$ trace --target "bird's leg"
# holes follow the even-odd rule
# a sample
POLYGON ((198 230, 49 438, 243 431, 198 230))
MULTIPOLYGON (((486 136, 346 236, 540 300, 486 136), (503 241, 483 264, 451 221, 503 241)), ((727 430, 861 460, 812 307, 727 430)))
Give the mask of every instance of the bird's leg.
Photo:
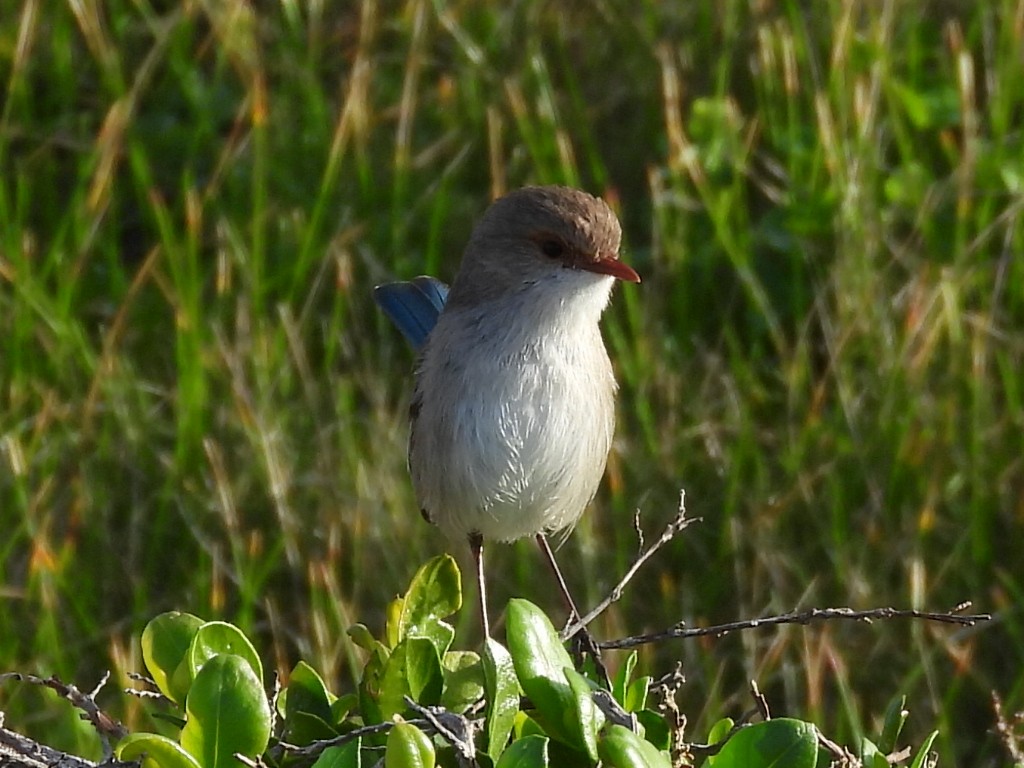
POLYGON ((536 540, 552 570, 563 598, 570 612, 569 623, 572 624, 582 617, 576 606, 565 581, 558 566, 545 534, 543 532, 536 534, 536 540))
MULTIPOLYGON (((581 619, 582 615, 577 608, 559 568, 545 534, 541 532, 536 535, 537 542, 545 556, 553 572, 570 614, 568 624, 572 624, 581 619)), ((598 673, 610 691, 611 687, 610 678, 601 658, 600 650, 587 627, 583 626, 572 638, 579 652, 590 656, 593 660, 598 673)))
POLYGON ((489 623, 487 608, 483 559, 483 536, 478 532, 472 532, 469 536, 469 542, 475 565, 479 607, 481 618, 483 633, 485 640, 490 638, 489 623))

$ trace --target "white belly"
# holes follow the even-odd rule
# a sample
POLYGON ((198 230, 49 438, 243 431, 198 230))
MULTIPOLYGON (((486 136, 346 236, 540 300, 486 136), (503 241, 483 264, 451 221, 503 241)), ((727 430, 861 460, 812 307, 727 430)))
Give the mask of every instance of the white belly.
MULTIPOLYGON (((496 345, 477 343, 467 351, 465 334, 449 333, 452 344, 428 344, 418 377, 417 403, 410 445, 410 468, 418 500, 429 519, 455 538, 479 532, 487 539, 504 541, 572 527, 594 495, 604 471, 614 426, 614 379, 596 322, 587 325, 526 340, 519 334, 495 331, 496 345)), ((480 335, 479 323, 471 331, 480 335)))

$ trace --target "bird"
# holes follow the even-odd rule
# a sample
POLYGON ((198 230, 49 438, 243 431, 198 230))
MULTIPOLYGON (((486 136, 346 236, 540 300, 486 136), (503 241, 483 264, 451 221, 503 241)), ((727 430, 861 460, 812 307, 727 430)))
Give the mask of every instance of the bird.
POLYGON ((484 637, 490 637, 484 573, 484 541, 508 542, 534 536, 555 573, 573 621, 580 617, 554 558, 547 537, 568 535, 596 494, 613 441, 616 383, 599 324, 616 281, 640 283, 638 272, 620 259, 621 226, 607 202, 586 192, 565 186, 525 186, 495 200, 474 225, 451 288, 429 275, 375 287, 375 301, 418 352, 410 411, 409 472, 422 515, 451 538, 468 541, 473 556, 484 637))

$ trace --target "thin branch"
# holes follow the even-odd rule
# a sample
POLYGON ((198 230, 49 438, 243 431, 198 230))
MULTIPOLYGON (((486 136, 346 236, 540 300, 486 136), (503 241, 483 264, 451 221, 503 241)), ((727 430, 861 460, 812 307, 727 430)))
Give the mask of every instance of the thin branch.
POLYGON ((762 719, 766 721, 771 719, 770 709, 766 698, 760 690, 756 680, 750 680, 750 691, 762 719))
POLYGON ((428 733, 432 730, 443 738, 452 746, 463 760, 473 764, 475 756, 475 750, 473 739, 474 724, 466 718, 441 707, 427 707, 420 705, 408 696, 404 696, 406 705, 426 720, 432 728, 426 729, 428 733))
POLYGON ((1000 742, 1016 765, 1024 765, 1024 736, 1021 726, 1024 721, 1024 713, 1018 712, 1008 718, 1004 712, 1001 698, 994 690, 991 694, 993 707, 996 720, 995 730, 1000 742))
MULTIPOLYGON (((361 737, 387 732, 394 726, 395 722, 386 722, 362 727, 328 739, 314 741, 307 745, 301 746, 291 744, 280 740, 270 751, 272 757, 276 758, 282 755, 314 759, 318 757, 328 748, 344 745, 361 737)), ((428 726, 426 720, 408 720, 408 722, 421 727, 428 726)))
MULTIPOLYGON (((677 515, 670 522, 657 540, 643 551, 643 538, 638 516, 633 519, 642 550, 621 579, 608 596, 583 617, 567 626, 560 634, 563 640, 570 638, 587 626, 611 605, 621 599, 625 588, 644 564, 663 546, 670 541, 680 532, 693 523, 702 521, 702 518, 687 519, 685 505, 685 490, 681 490, 677 515)), ((613 647, 603 643, 597 643, 600 648, 613 647)))
POLYGON ((101 739, 104 756, 109 758, 112 754, 110 739, 119 740, 127 735, 128 731, 122 724, 102 711, 96 702, 95 697, 109 680, 110 672, 106 673, 95 688, 90 693, 84 693, 73 684, 65 683, 55 676, 43 678, 34 675, 16 672, 0 673, 0 682, 11 679, 27 682, 36 685, 49 688, 83 712, 82 718, 91 723, 101 739))
POLYGON ((721 637, 733 632, 787 624, 807 625, 813 622, 832 620, 851 620, 869 623, 875 620, 900 619, 915 619, 964 626, 973 626, 977 623, 991 620, 991 614, 963 614, 958 612, 971 608, 971 602, 963 602, 951 612, 930 612, 886 607, 857 611, 845 607, 816 609, 704 627, 688 628, 682 623, 661 632, 638 635, 598 643, 602 649, 627 649, 667 640, 706 636, 721 637))

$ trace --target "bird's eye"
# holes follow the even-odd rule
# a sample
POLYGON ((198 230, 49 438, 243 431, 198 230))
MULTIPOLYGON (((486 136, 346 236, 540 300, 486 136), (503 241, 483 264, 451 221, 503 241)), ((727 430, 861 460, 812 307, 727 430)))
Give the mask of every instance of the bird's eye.
POLYGON ((555 239, 546 239, 540 242, 541 251, 548 257, 554 259, 563 257, 565 250, 564 244, 555 239))

